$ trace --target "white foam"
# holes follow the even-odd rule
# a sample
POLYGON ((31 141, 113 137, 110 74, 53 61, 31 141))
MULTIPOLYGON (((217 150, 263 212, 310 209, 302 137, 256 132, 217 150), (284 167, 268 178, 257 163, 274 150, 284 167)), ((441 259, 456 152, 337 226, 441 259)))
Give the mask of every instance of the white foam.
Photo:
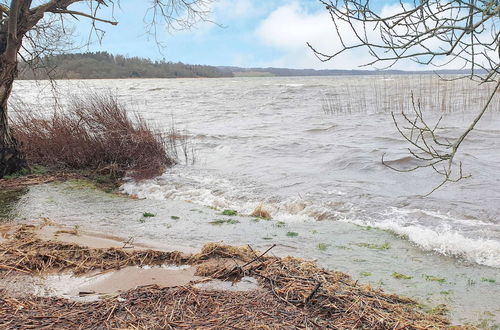
POLYGON ((417 225, 406 225, 399 222, 396 218, 375 222, 373 221, 345 219, 344 221, 365 226, 372 226, 379 229, 388 230, 404 237, 426 251, 434 251, 444 255, 458 257, 468 261, 496 268, 500 268, 500 243, 491 239, 466 237, 463 233, 452 229, 447 225, 435 228, 427 228, 417 225))
MULTIPOLYGON (((478 220, 457 219, 450 214, 445 214, 435 211, 390 207, 385 212, 360 219, 361 211, 356 206, 346 202, 340 205, 324 205, 310 198, 296 198, 258 197, 259 191, 250 185, 240 185, 228 180, 209 175, 197 174, 181 171, 172 171, 157 179, 138 183, 131 181, 121 187, 122 191, 129 194, 135 194, 140 198, 160 200, 170 199, 188 201, 201 205, 237 210, 241 214, 250 214, 261 202, 265 209, 271 213, 273 219, 288 222, 307 222, 319 220, 337 220, 391 231, 405 237, 423 250, 437 252, 444 255, 457 257, 483 265, 500 268, 500 241, 488 238, 488 228, 499 226, 494 224, 478 220)), ((338 191, 332 189, 330 193, 341 195, 338 191)))

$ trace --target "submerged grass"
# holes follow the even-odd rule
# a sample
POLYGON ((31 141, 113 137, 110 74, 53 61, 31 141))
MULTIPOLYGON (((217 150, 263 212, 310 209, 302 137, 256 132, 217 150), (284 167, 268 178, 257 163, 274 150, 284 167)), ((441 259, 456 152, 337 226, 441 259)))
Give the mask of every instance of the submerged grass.
POLYGON ((221 214, 227 216, 235 216, 237 215, 237 211, 229 209, 224 210, 221 214))
POLYGON ((407 275, 395 272, 393 272, 392 275, 393 278, 407 280, 411 279, 414 277, 407 275))
POLYGON ((382 244, 368 243, 363 242, 361 243, 357 243, 355 244, 356 246, 370 248, 370 249, 383 250, 390 249, 390 244, 387 242, 386 242, 382 244))
POLYGON ((438 276, 428 275, 424 274, 423 277, 424 277, 426 281, 431 281, 435 282, 444 283, 446 282, 446 279, 444 278, 436 277, 438 276))
POLYGON ((317 246, 317 248, 321 251, 326 251, 329 247, 331 245, 324 243, 319 243, 317 246))
POLYGON ((233 219, 216 219, 214 220, 209 222, 209 224, 213 225, 218 226, 225 224, 231 224, 231 225, 240 223, 240 221, 233 219))

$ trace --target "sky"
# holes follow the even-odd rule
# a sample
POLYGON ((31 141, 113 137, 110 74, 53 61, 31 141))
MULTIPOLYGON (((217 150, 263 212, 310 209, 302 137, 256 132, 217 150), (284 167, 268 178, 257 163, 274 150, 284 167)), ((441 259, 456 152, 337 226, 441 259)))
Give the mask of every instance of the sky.
MULTIPOLYGON (((162 26, 158 26, 158 37, 166 47, 160 49, 153 38, 145 34, 145 25, 144 20, 148 1, 122 0, 119 8, 114 8, 114 18, 120 23, 116 26, 99 24, 100 28, 107 31, 101 43, 95 42, 90 46, 81 49, 81 51, 107 51, 113 54, 143 57, 155 60, 180 61, 184 63, 249 67, 278 67, 328 69, 357 69, 361 65, 369 62, 370 58, 366 51, 362 50, 347 54, 325 63, 319 61, 305 43, 309 42, 317 49, 327 53, 338 49, 339 43, 328 12, 318 0, 217 0, 212 6, 211 20, 218 23, 202 22, 195 28, 188 31, 169 32, 162 26)), ((87 37, 89 29, 88 21, 81 17, 76 27, 80 40, 87 37)), ((394 1, 388 0, 378 0, 373 2, 378 6, 377 10, 386 11, 394 1)), ((109 18, 110 12, 103 12, 100 17, 109 18)), ((416 65, 412 67, 405 64, 404 69, 417 69, 416 65)), ((353 38, 352 33, 346 32, 347 39, 353 38)))

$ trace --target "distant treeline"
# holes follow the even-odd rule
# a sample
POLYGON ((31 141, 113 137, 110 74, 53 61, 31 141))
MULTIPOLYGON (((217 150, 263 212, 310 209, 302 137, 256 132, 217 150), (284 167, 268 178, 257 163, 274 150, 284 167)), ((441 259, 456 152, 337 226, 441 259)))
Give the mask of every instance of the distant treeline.
POLYGON ((398 74, 430 74, 434 73, 445 74, 468 74, 467 70, 408 71, 392 70, 322 70, 308 69, 270 68, 247 68, 227 66, 190 65, 179 62, 154 61, 137 57, 128 57, 120 55, 113 55, 106 52, 80 53, 47 56, 41 59, 34 69, 25 63, 20 63, 20 79, 78 79, 133 78, 206 78, 233 77, 294 76, 320 76, 398 74))
POLYGON ((216 67, 226 73, 231 73, 237 76, 334 76, 357 75, 387 75, 410 74, 450 74, 454 75, 468 74, 471 72, 467 70, 440 70, 414 71, 392 70, 350 70, 328 69, 324 70, 306 69, 274 68, 275 67, 261 68, 246 68, 227 66, 216 67))
POLYGON ((20 79, 94 79, 117 78, 198 78, 233 77, 231 72, 221 70, 216 67, 204 65, 195 65, 185 64, 180 62, 176 63, 163 61, 154 61, 147 59, 135 57, 127 57, 120 55, 113 55, 106 52, 81 53, 46 56, 37 64, 35 69, 31 68, 25 63, 20 65, 20 79))

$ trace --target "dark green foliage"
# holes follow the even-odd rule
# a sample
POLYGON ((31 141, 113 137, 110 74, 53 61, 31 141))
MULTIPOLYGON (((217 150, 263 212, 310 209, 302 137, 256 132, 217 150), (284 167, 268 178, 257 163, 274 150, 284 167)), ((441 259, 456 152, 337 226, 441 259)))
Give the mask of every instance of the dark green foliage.
POLYGON ((46 78, 50 77, 54 79, 84 79, 139 78, 194 78, 203 77, 207 78, 218 77, 232 77, 233 73, 225 72, 215 67, 203 65, 192 65, 162 61, 154 61, 137 57, 127 57, 120 55, 113 55, 106 52, 84 53, 68 54, 47 56, 43 58, 44 67, 33 70, 29 69, 26 64, 20 64, 20 72, 19 79, 23 79, 46 78))

